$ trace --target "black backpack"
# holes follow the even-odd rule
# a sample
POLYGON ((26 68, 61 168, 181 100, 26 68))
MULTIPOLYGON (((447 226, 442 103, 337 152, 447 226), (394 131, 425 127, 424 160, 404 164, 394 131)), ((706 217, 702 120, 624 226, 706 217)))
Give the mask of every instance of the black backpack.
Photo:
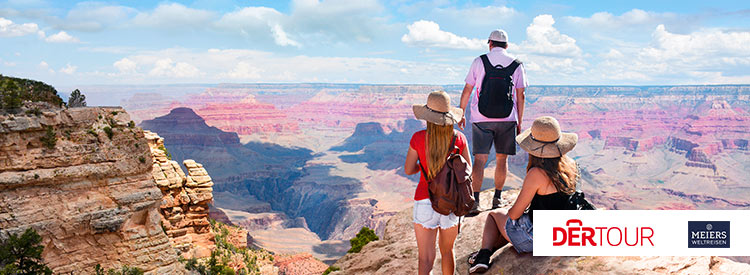
POLYGON ((492 66, 486 54, 480 56, 483 62, 485 72, 479 96, 478 107, 479 112, 484 116, 488 118, 504 118, 509 117, 513 109, 513 81, 512 76, 517 67, 523 63, 518 60, 514 60, 511 64, 506 67, 500 65, 492 66))
POLYGON ((572 194, 570 195, 566 209, 567 210, 596 210, 595 206, 594 206, 589 202, 585 199, 585 194, 581 191, 577 190, 572 194))
POLYGON ((578 176, 576 179, 577 184, 576 185, 577 190, 574 191, 569 197, 565 210, 596 210, 596 207, 588 201, 585 198, 583 191, 579 190, 581 181, 582 183, 581 176, 581 171, 580 167, 576 162, 576 166, 578 171, 578 176))

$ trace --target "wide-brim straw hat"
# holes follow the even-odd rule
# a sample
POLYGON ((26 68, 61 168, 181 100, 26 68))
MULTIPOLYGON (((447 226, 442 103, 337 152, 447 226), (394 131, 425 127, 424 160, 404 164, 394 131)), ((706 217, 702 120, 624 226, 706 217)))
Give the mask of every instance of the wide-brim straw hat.
POLYGON ((533 123, 531 128, 524 131, 515 138, 519 146, 531 155, 541 158, 553 158, 560 157, 573 149, 577 143, 578 135, 574 133, 566 133, 561 131, 558 121, 554 118, 549 116, 543 116, 536 119, 533 123))
POLYGON ((451 106, 449 95, 444 91, 434 91, 429 94, 427 101, 427 104, 422 105, 418 104, 413 105, 413 111, 416 118, 439 125, 450 125, 457 124, 463 117, 463 111, 462 109, 451 106))

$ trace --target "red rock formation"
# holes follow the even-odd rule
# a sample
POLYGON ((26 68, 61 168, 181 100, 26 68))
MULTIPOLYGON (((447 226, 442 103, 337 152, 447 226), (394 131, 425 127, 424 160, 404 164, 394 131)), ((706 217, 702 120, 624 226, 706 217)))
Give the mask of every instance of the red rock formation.
POLYGON ((324 92, 319 93, 311 99, 289 109, 288 114, 303 124, 316 128, 320 126, 353 129, 359 122, 378 122, 389 127, 395 127, 398 122, 413 117, 411 106, 416 103, 425 102, 428 91, 424 93, 390 93, 378 90, 364 88, 359 91, 331 94, 324 92))
MULTIPOLYGON (((228 101, 222 100, 218 104, 216 96, 212 97, 210 101, 206 101, 206 106, 195 111, 204 118, 207 124, 229 132, 235 132, 240 135, 249 135, 257 133, 290 132, 297 132, 299 129, 297 122, 289 119, 286 113, 277 109, 274 105, 265 103, 258 102, 252 95, 248 95, 237 101, 228 101)), ((235 94, 225 96, 233 99, 236 98, 235 94)))
POLYGON ((152 173, 157 186, 161 189, 162 199, 160 210, 162 217, 161 225, 172 241, 173 245, 181 254, 185 258, 199 258, 208 257, 215 246, 214 241, 214 234, 211 230, 208 218, 209 206, 213 199, 212 190, 213 182, 202 165, 186 159, 183 163, 188 170, 187 177, 176 161, 168 160, 164 146, 163 139, 156 134, 149 131, 144 131, 153 159, 153 168, 152 173))
POLYGON ((320 274, 324 272, 328 267, 326 264, 314 258, 311 254, 305 253, 277 257, 274 264, 278 269, 279 275, 297 275, 320 274))

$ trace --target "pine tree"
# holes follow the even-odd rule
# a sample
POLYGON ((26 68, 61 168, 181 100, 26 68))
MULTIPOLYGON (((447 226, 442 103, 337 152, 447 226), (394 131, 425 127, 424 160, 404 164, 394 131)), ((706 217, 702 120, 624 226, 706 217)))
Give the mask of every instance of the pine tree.
POLYGON ((83 107, 87 106, 86 99, 85 95, 84 95, 77 89, 75 89, 71 94, 69 99, 68 102, 68 107, 83 107))
POLYGON ((41 256, 45 246, 39 244, 42 240, 40 235, 38 235, 34 229, 29 228, 19 237, 15 234, 11 234, 7 240, 0 242, 0 274, 52 274, 52 270, 42 263, 41 256))

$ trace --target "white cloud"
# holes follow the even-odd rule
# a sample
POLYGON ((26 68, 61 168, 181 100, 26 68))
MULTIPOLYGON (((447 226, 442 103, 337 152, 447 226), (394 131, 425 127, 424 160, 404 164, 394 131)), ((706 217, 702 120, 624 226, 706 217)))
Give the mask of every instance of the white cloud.
POLYGON ((46 70, 50 73, 54 73, 55 71, 51 68, 50 67, 48 63, 42 60, 38 66, 41 70, 46 70))
POLYGON ((100 31, 106 27, 118 24, 122 24, 138 11, 133 8, 116 5, 108 5, 98 2, 82 2, 76 4, 67 14, 66 19, 53 19, 52 22, 58 29, 82 31, 100 31))
POLYGON ((287 34, 282 28, 280 25, 276 24, 275 26, 274 24, 272 29, 274 40, 278 45, 283 46, 293 46, 300 47, 301 45, 296 41, 289 38, 287 34))
POLYGON ((137 65, 135 62, 127 58, 123 58, 113 63, 113 65, 120 73, 125 74, 132 74, 136 73, 137 65))
POLYGON ((750 58, 750 32, 746 31, 739 31, 727 32, 715 29, 706 29, 685 35, 672 33, 666 30, 665 25, 658 25, 652 35, 654 39, 654 46, 646 49, 645 54, 651 58, 656 58, 664 60, 669 59, 683 59, 686 55, 689 57, 696 57, 708 55, 750 58))
POLYGON ((526 32, 528 38, 519 45, 522 52, 540 55, 571 57, 576 57, 582 55, 582 50, 576 44, 576 40, 569 36, 561 33, 554 27, 555 20, 551 15, 543 14, 535 17, 532 23, 528 26, 526 32))
POLYGON ((419 20, 407 26, 409 32, 401 37, 401 41, 409 45, 419 47, 424 47, 428 48, 432 47, 457 49, 480 50, 487 47, 485 41, 478 39, 472 39, 459 36, 450 32, 442 31, 437 23, 431 21, 419 20))
POLYGON ((292 2, 292 11, 288 18, 286 29, 301 36, 311 37, 311 39, 318 37, 326 40, 339 41, 348 41, 371 42, 374 37, 382 36, 389 27, 384 17, 379 16, 383 9, 377 0, 361 0, 357 1, 343 0, 296 0, 292 2))
POLYGON ((284 20, 285 15, 272 8, 262 7, 245 7, 245 8, 224 14, 215 24, 219 29, 234 31, 238 31, 242 35, 246 37, 251 38, 256 41, 260 38, 263 39, 273 40, 277 45, 284 46, 292 45, 296 46, 300 45, 296 41, 291 39, 283 29, 281 25, 284 20))
POLYGON ((183 5, 176 3, 161 3, 152 12, 141 12, 132 19, 135 24, 140 26, 168 28, 187 28, 206 27, 210 25, 215 16, 214 12, 204 10, 189 8, 183 5))
POLYGON ((196 83, 248 82, 324 82, 349 83, 363 81, 371 83, 437 83, 444 84, 460 82, 464 76, 464 66, 405 61, 383 58, 347 57, 314 57, 302 55, 291 56, 279 55, 270 52, 241 49, 212 49, 204 51, 177 48, 144 52, 124 57, 136 64, 138 70, 148 73, 122 74, 117 67, 113 67, 116 73, 106 74, 113 83, 127 83, 135 81, 139 83, 175 83, 190 75, 189 81, 196 83), (178 73, 182 63, 182 67, 191 67, 187 73, 178 73), (287 64, 296 64, 292 68, 287 64), (407 73, 401 72, 402 67, 407 73))
POLYGON ((465 24, 473 26, 490 26, 497 29, 498 24, 510 22, 518 17, 519 13, 515 9, 504 6, 485 6, 483 7, 467 7, 463 8, 451 7, 429 9, 430 13, 427 17, 432 19, 439 20, 442 22, 450 22, 453 24, 465 24))
POLYGON ((750 54, 750 31, 727 31, 719 29, 703 29, 686 34, 678 34, 668 31, 664 25, 659 25, 652 31, 652 39, 649 44, 639 47, 623 48, 618 50, 612 49, 606 54, 602 55, 604 61, 588 69, 594 79, 625 81, 635 84, 651 83, 658 81, 665 83, 692 84, 721 84, 732 83, 745 84, 750 83, 750 54))
POLYGON ((237 32, 246 37, 250 38, 256 43, 263 40, 272 41, 277 45, 298 47, 302 44, 318 43, 330 46, 332 42, 350 41, 371 42, 373 38, 385 35, 390 27, 384 18, 378 16, 383 8, 375 1, 371 0, 359 1, 326 0, 322 1, 293 1, 291 5, 291 12, 287 14, 269 7, 246 7, 223 15, 214 25, 221 30, 226 30, 237 32), (311 41, 303 43, 299 41, 311 41))
POLYGON ((15 37, 28 35, 35 34, 39 32, 39 28, 37 24, 33 23, 29 23, 19 24, 13 23, 13 21, 0 17, 0 37, 15 37))
POLYGON ((61 31, 57 33, 49 36, 45 38, 46 43, 47 42, 54 43, 75 43, 80 42, 78 39, 70 35, 66 32, 65 31, 61 31))
POLYGON ((246 7, 239 10, 224 14, 217 23, 217 25, 225 28, 237 28, 241 29, 250 28, 262 28, 266 27, 271 23, 278 23, 282 21, 283 14, 272 8, 264 7, 246 7))
POLYGON ((68 63, 66 66, 58 70, 61 72, 66 74, 71 75, 75 73, 78 67, 77 66, 73 66, 68 63))
POLYGON ((575 25, 588 27, 592 27, 596 29, 609 30, 626 27, 639 25, 658 24, 658 23, 677 19, 679 15, 672 13, 662 13, 650 12, 638 9, 633 9, 620 15, 614 15, 608 12, 598 12, 587 18, 572 16, 563 17, 563 20, 567 21, 575 25))
POLYGON ((149 73, 150 76, 160 77, 181 78, 185 78, 198 76, 200 72, 196 67, 188 63, 184 62, 174 62, 169 58, 164 58, 156 61, 154 67, 149 73))
POLYGON ((263 70, 254 66, 247 62, 241 61, 236 66, 233 70, 224 74, 220 74, 220 76, 229 78, 234 79, 247 79, 256 80, 261 79, 261 74, 263 70))

